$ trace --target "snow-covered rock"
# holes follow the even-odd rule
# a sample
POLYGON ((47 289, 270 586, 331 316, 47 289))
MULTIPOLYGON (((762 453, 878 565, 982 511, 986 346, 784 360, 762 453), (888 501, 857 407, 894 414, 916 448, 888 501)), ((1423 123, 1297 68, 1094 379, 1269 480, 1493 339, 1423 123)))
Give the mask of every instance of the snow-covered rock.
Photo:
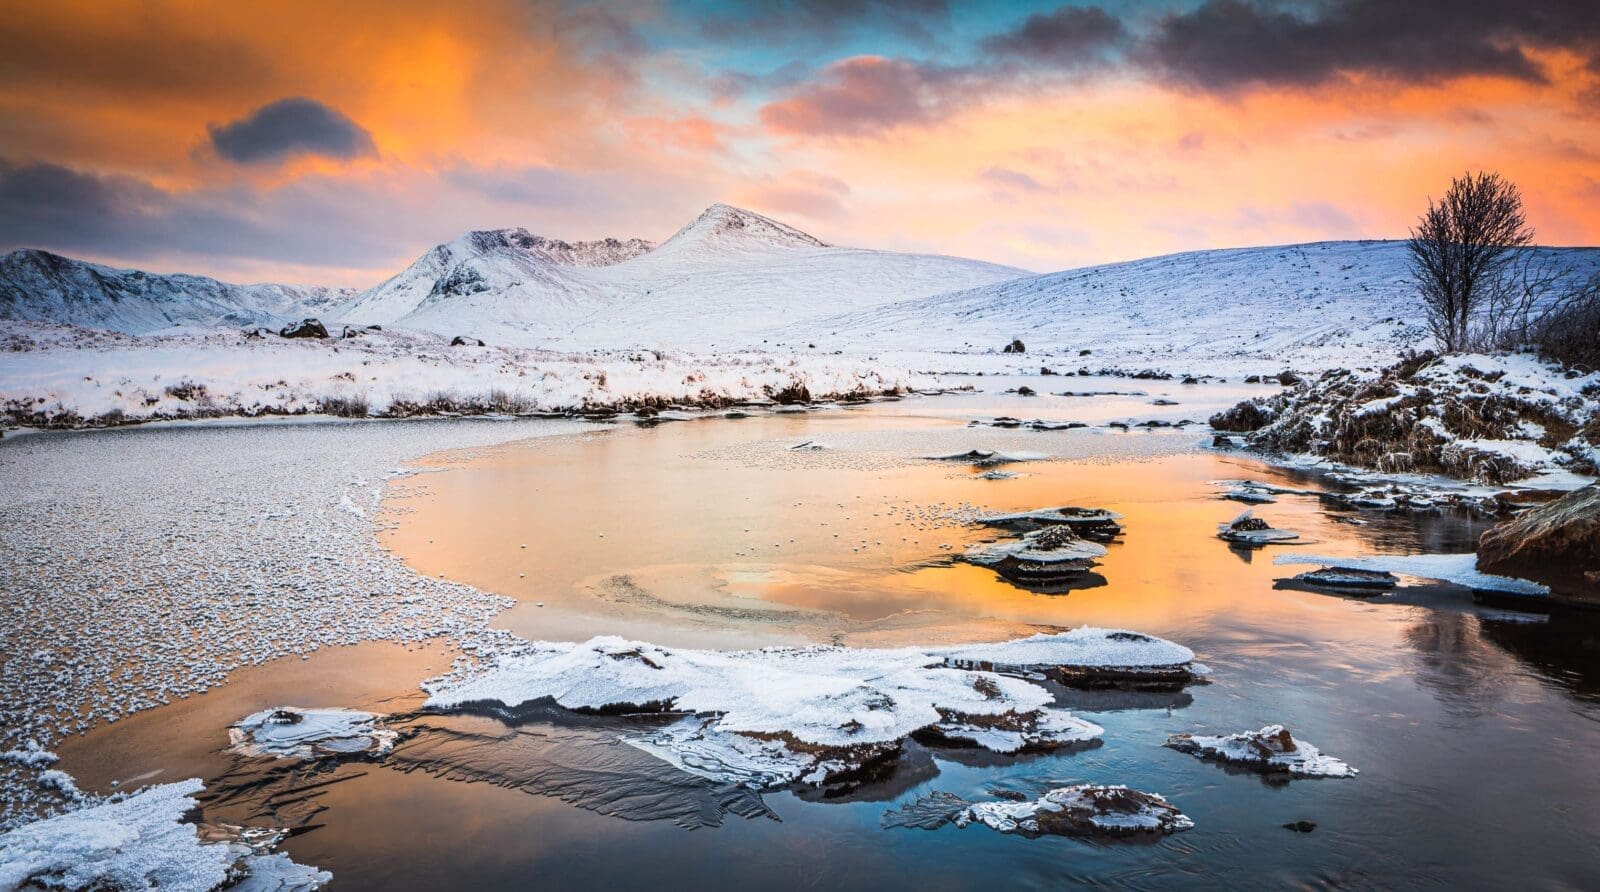
POLYGON ((1218 537, 1234 544, 1256 547, 1277 543, 1289 542, 1299 538, 1299 534, 1292 531, 1274 528, 1265 521, 1254 516, 1253 509, 1247 509, 1229 521, 1218 525, 1218 537))
POLYGON ((382 726, 383 715, 342 708, 305 709, 291 706, 283 706, 260 711, 240 720, 229 728, 230 749, 244 755, 299 759, 363 755, 380 757, 388 753, 398 738, 398 732, 382 726))
POLYGON ((1052 789, 1036 800, 1003 800, 973 804, 954 818, 955 825, 964 827, 975 822, 999 831, 1029 836, 1052 835, 1093 835, 1120 836, 1169 833, 1192 829, 1195 824, 1162 796, 1119 785, 1083 784, 1052 789))
POLYGON ((1354 777, 1359 771, 1340 760, 1323 754, 1313 744, 1294 738, 1282 725, 1272 724, 1255 731, 1219 736, 1180 734, 1169 737, 1166 746, 1201 758, 1246 765, 1265 772, 1282 773, 1303 777, 1354 777))
POLYGON ((1101 543, 1111 542, 1124 531, 1119 523, 1121 515, 1103 509, 1067 506, 1017 512, 984 515, 978 518, 979 523, 989 526, 1012 530, 1031 531, 1058 525, 1066 527, 1082 538, 1101 543))
POLYGON ((1068 524, 1058 524, 1024 534, 1020 539, 971 546, 960 558, 966 562, 989 568, 1007 579, 1024 584, 1053 585, 1067 582, 1088 572, 1097 559, 1108 553, 1105 546, 1081 537, 1068 524))

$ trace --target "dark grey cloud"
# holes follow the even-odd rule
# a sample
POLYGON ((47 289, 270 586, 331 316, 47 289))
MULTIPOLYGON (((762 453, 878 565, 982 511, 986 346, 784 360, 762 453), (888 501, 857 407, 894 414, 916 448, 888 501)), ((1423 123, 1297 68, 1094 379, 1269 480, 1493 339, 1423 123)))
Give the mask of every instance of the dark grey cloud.
POLYGON ((1060 67, 1074 67, 1103 60, 1105 51, 1123 42, 1129 35, 1123 22, 1100 7, 1067 5, 1050 12, 1031 15, 1013 30, 993 35, 982 41, 982 47, 991 54, 1060 67))
POLYGON ((293 155, 309 154, 344 160, 377 154, 370 133, 341 112, 310 98, 296 97, 283 99, 261 107, 240 120, 226 124, 208 126, 212 145, 221 157, 237 163, 275 162, 293 155))
POLYGON ((103 176, 49 163, 14 163, 0 158, 0 250, 29 247, 124 258, 172 255, 347 267, 392 261, 396 247, 358 213, 374 213, 370 196, 356 194, 349 185, 314 177, 268 193, 245 188, 173 193, 131 176, 103 176))
POLYGON ((1249 0, 1208 0, 1197 7, 1160 18, 1135 50, 1135 61, 1168 82, 1205 90, 1228 91, 1260 85, 1316 86, 1359 74, 1414 84, 1475 75, 1494 76, 1539 83, 1547 77, 1527 48, 1564 48, 1594 59, 1600 52, 1600 13, 1592 0, 1333 0, 1316 4, 1253 2, 1249 0))

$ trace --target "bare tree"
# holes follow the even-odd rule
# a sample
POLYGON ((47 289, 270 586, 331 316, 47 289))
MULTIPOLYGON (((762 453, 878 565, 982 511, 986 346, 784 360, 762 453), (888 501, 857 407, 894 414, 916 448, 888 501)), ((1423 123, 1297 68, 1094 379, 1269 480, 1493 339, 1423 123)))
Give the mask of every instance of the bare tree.
POLYGON ((1419 219, 1408 244, 1413 277, 1425 303, 1428 321, 1442 348, 1448 352, 1468 349, 1473 346, 1475 315, 1507 300, 1507 290, 1515 287, 1519 277, 1511 274, 1523 251, 1532 244, 1534 232, 1527 224, 1519 191, 1514 184, 1494 173, 1479 172, 1454 179, 1444 197, 1436 203, 1430 199, 1428 210, 1419 219))

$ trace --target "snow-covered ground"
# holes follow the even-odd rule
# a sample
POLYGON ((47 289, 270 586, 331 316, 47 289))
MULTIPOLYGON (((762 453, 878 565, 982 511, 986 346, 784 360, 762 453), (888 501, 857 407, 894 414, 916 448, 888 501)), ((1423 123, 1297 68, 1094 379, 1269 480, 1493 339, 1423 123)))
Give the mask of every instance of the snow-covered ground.
POLYGON ((675 405, 715 406, 766 399, 802 388, 811 399, 871 395, 932 385, 931 378, 851 357, 745 352, 705 356, 638 351, 614 351, 574 354, 513 347, 450 346, 449 340, 425 333, 382 330, 337 340, 260 338, 229 331, 192 331, 140 337, 13 323, 0 332, 0 342, 19 348, 0 352, 0 421, 29 426, 73 426, 167 419, 243 415, 323 413, 350 416, 399 416, 456 412, 518 414, 675 405))
MULTIPOLYGON (((815 342, 831 349, 868 350, 884 355, 921 354, 917 368, 961 367, 963 354, 997 351, 1016 337, 1024 341, 1030 358, 1046 352, 1046 363, 1135 371, 1146 367, 1193 373, 1235 374, 1385 365, 1405 350, 1431 342, 1407 264, 1404 241, 1350 241, 1192 252, 1045 274, 871 308, 773 331, 774 342, 815 342)), ((1600 270, 1600 249, 1540 249, 1571 263, 1577 277, 1600 270)))

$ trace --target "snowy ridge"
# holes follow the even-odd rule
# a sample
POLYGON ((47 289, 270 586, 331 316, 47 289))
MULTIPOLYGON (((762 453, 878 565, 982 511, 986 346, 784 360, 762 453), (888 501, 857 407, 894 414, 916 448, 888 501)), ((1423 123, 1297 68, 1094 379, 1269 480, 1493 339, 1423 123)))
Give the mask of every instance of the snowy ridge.
POLYGON ((201 276, 153 274, 135 270, 122 270, 59 256, 45 251, 23 249, 0 256, 0 320, 44 322, 141 334, 177 326, 230 326, 277 325, 287 319, 327 314, 337 310, 356 296, 353 289, 272 284, 236 285, 201 276))
MULTIPOLYGON (((1182 359, 1184 371, 1237 370, 1242 359, 1305 370, 1353 364, 1386 363, 1405 349, 1429 340, 1402 241, 1344 241, 1270 247, 1198 251, 1063 271, 859 311, 768 333, 775 339, 814 338, 832 347, 920 351, 992 351, 1020 336, 1031 351, 1093 349, 1080 363, 1096 368, 1111 365, 1135 369, 1182 359)), ((1573 265, 1575 275, 1584 276, 1600 269, 1600 248, 1538 249, 1573 265)))
POLYGON ((434 247, 402 272, 364 293, 339 316, 351 324, 392 323, 420 307, 446 302, 453 298, 489 292, 502 293, 520 290, 538 291, 551 298, 583 296, 588 291, 579 277, 568 275, 567 269, 604 267, 629 260, 654 248, 653 244, 642 239, 612 239, 571 243, 535 235, 522 228, 472 231, 451 242, 434 247))
POLYGON ((519 230, 472 234, 430 251, 405 271, 361 296, 339 319, 348 323, 393 325, 445 334, 470 334, 496 342, 581 349, 635 345, 725 349, 759 342, 758 331, 817 317, 1016 278, 1024 270, 960 258, 834 247, 788 225, 720 203, 711 207, 661 245, 613 264, 563 265, 555 254, 526 247, 532 237, 519 230))

